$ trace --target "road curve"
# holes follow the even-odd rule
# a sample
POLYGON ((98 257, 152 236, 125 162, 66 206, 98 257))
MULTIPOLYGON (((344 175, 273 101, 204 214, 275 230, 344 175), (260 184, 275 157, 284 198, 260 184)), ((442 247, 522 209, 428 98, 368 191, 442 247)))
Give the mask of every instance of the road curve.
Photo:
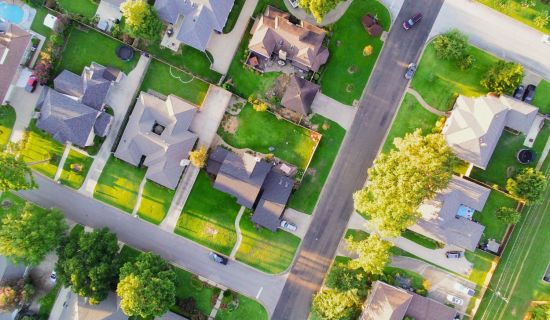
POLYGON ((365 90, 352 126, 347 134, 316 208, 312 223, 305 237, 272 318, 286 320, 307 319, 309 313, 312 295, 319 290, 353 210, 352 193, 362 187, 366 180, 368 168, 372 165, 408 84, 404 77, 404 72, 410 62, 417 61, 444 0, 417 0, 404 2, 396 20, 396 24, 390 32, 376 66, 365 90), (425 18, 412 30, 406 31, 398 24, 418 12, 422 12, 425 18))

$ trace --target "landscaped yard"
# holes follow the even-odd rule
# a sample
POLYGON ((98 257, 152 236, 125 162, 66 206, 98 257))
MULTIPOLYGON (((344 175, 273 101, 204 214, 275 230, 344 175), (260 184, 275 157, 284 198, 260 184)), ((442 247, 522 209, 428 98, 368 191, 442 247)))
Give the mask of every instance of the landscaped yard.
POLYGON ((127 74, 134 68, 139 58, 139 54, 136 53, 133 59, 128 62, 120 60, 116 55, 116 50, 121 43, 106 36, 92 29, 88 29, 82 30, 76 27, 71 29, 69 37, 61 59, 56 68, 58 73, 65 69, 77 74, 81 74, 84 67, 89 66, 91 62, 95 62, 105 66, 110 66, 118 68, 127 74))
POLYGON ((6 105, 1 105, 0 108, 0 150, 2 150, 5 145, 9 142, 10 135, 16 119, 16 113, 13 107, 6 105))
POLYGON ((236 148, 248 148, 252 150, 266 154, 272 153, 276 157, 280 158, 302 169, 305 169, 315 149, 317 142, 311 138, 311 131, 296 125, 293 123, 284 119, 279 119, 273 114, 269 112, 256 112, 249 103, 242 110, 238 117, 238 127, 235 133, 226 133, 222 127, 219 128, 218 133, 224 140, 228 144, 236 148))
POLYGON ((70 187, 74 189, 78 189, 82 184, 93 162, 93 158, 72 149, 71 149, 67 158, 64 164, 62 173, 60 179, 61 183, 70 187), (80 168, 76 167, 80 166, 80 168))
POLYGON ((417 128, 421 128, 424 134, 432 133, 431 131, 439 117, 423 108, 414 96, 408 93, 405 96, 403 101, 393 122, 390 130, 387 135, 382 151, 383 152, 389 152, 393 147, 393 140, 398 137, 403 137, 408 133, 414 132, 417 128))
POLYGON ((107 162, 102 172, 95 189, 93 197, 129 213, 132 212, 136 203, 140 184, 144 177, 146 170, 143 168, 138 168, 111 156, 107 162))
POLYGON ((313 158, 307 171, 303 176, 301 183, 297 190, 292 193, 288 205, 290 207, 304 213, 308 214, 312 214, 322 189, 329 174, 337 154, 346 132, 340 125, 319 115, 315 115, 310 121, 319 127, 315 130, 323 135, 313 156, 313 158))
MULTIPOLYGON (((176 276, 176 300, 180 301, 187 298, 192 298, 195 300, 197 309, 206 315, 209 315, 213 307, 212 301, 218 296, 220 289, 211 286, 201 281, 191 273, 179 268, 175 268, 176 276)), ((182 313, 180 307, 176 305, 170 309, 180 314, 182 313)))
POLYGON ((437 241, 415 232, 408 229, 404 230, 401 234, 402 237, 414 242, 426 248, 434 250, 440 248, 441 248, 445 245, 437 241))
POLYGON ((64 145, 63 145, 56 141, 48 134, 35 127, 36 120, 32 119, 29 126, 21 153, 25 162, 30 163, 32 169, 50 178, 54 178, 64 150, 64 145))
POLYGON ((147 180, 145 184, 139 209, 137 213, 143 219, 158 225, 160 224, 166 215, 170 207, 175 191, 164 187, 149 180, 147 180))
POLYGON ((422 97, 429 105, 442 111, 447 111, 452 108, 456 94, 474 97, 485 95, 489 90, 481 86, 480 82, 493 64, 499 60, 490 54, 475 47, 469 45, 469 52, 475 59, 475 63, 469 70, 461 71, 458 67, 455 61, 438 59, 435 52, 433 41, 427 47, 422 56, 416 73, 411 84, 412 88, 419 92, 422 97))
POLYGON ((258 302, 243 295, 239 295, 238 298, 239 301, 238 308, 232 311, 227 308, 223 308, 223 307, 219 309, 215 319, 218 320, 240 320, 244 319, 249 320, 267 320, 268 318, 267 312, 263 306, 258 302))
POLYGON ((481 242, 488 239, 494 239, 498 242, 501 242, 505 234, 508 225, 496 218, 495 211, 502 207, 508 207, 516 209, 517 205, 517 201, 500 192, 492 190, 482 212, 475 212, 473 218, 485 227, 481 242))
POLYGON ((265 272, 274 274, 283 272, 288 268, 293 260, 296 251, 300 243, 300 238, 285 231, 281 230, 274 232, 264 228, 256 229, 250 218, 252 213, 247 210, 241 219, 240 223, 240 227, 243 238, 238 251, 236 255, 236 259, 265 272))
POLYGON ((226 255, 229 255, 236 241, 236 232, 234 224, 237 215, 240 208, 235 199, 229 195, 213 188, 212 183, 205 172, 201 171, 196 180, 186 203, 179 218, 174 232, 178 234, 226 255))
POLYGON ((538 27, 534 22, 535 17, 540 13, 544 11, 550 11, 550 4, 545 4, 539 0, 521 1, 523 0, 508 0, 504 1, 492 0, 478 0, 479 2, 484 4, 511 17, 545 33, 550 35, 550 23, 543 27, 538 27), (535 6, 524 7, 523 3, 531 3, 535 6))
POLYGON ((533 104, 539 108, 539 112, 545 114, 550 114, 550 82, 545 80, 542 80, 538 85, 537 87, 535 96, 532 102, 533 104))
POLYGON ((189 74, 178 71, 163 63, 157 60, 153 60, 150 64, 147 72, 142 84, 141 89, 142 91, 146 91, 150 89, 165 95, 173 94, 190 102, 195 104, 200 105, 204 99, 208 90, 209 84, 196 78, 194 80, 189 74))
POLYGON ((373 69, 378 56, 384 43, 378 38, 370 37, 361 23, 361 17, 370 12, 377 17, 382 27, 387 31, 391 23, 389 11, 378 0, 364 0, 362 1, 354 1, 341 19, 333 25, 331 38, 328 47, 330 54, 329 58, 321 77, 321 89, 323 93, 347 105, 352 105, 353 101, 359 99, 373 69), (363 55, 364 48, 369 45, 373 47, 372 54, 368 56, 363 55))
POLYGON ((91 0, 57 0, 58 5, 69 13, 81 15, 85 17, 92 18, 95 14, 97 10, 98 4, 99 3, 91 0))
POLYGON ((474 167, 470 176, 477 180, 486 182, 490 184, 496 184, 501 187, 505 187, 507 179, 515 173, 519 172, 522 168, 531 167, 535 167, 550 136, 550 126, 546 125, 539 133, 532 148, 535 152, 537 157, 533 162, 527 165, 520 164, 517 160, 516 155, 519 150, 524 148, 523 143, 525 139, 525 135, 521 134, 517 135, 507 131, 503 131, 486 170, 484 170, 474 167))

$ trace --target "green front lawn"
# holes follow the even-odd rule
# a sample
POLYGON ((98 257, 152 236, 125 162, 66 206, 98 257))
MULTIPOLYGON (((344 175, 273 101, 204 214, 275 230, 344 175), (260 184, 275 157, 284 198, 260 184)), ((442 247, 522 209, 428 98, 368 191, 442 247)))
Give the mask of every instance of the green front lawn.
POLYGON ((426 248, 434 250, 440 248, 441 248, 445 245, 437 241, 415 232, 408 229, 404 230, 401 234, 402 237, 414 242, 426 248))
POLYGON ((43 212, 46 210, 33 204, 20 197, 17 195, 10 192, 3 192, 0 196, 0 218, 6 214, 21 213, 27 203, 31 205, 30 207, 32 211, 43 212), (9 201, 11 205, 5 207, 1 205, 5 201, 9 201))
POLYGON ((497 218, 495 214, 496 210, 502 207, 509 207, 515 209, 517 206, 517 201, 500 192, 492 190, 482 212, 474 212, 473 219, 485 226, 481 242, 488 239, 494 239, 498 242, 502 241, 508 226, 497 218))
POLYGON ((242 110, 238 117, 238 126, 237 130, 234 134, 226 133, 222 127, 219 128, 218 133, 226 143, 236 148, 248 148, 252 150, 266 154, 272 153, 276 157, 280 158, 304 170, 313 154, 317 142, 311 138, 311 133, 310 131, 284 119, 279 119, 273 114, 269 112, 256 112, 249 103, 242 110), (269 148, 275 148, 271 152, 269 148))
POLYGON ((64 164, 62 173, 60 179, 61 183, 70 187, 74 189, 79 189, 84 181, 87 174, 92 164, 94 159, 84 154, 77 151, 71 149, 67 158, 64 164), (76 171, 71 168, 71 165, 82 167, 79 171, 76 171))
POLYGON ((549 114, 550 112, 550 82, 545 80, 542 80, 538 85, 537 87, 535 96, 532 102, 533 104, 539 108, 539 112, 545 114, 549 114))
POLYGON ((189 74, 178 71, 163 63, 157 60, 153 60, 150 64, 147 72, 142 84, 141 89, 142 91, 146 91, 150 89, 165 95, 173 94, 188 101, 197 105, 201 105, 205 97, 209 87, 209 84, 199 79, 193 79, 189 74))
POLYGON ((399 137, 403 137, 408 133, 412 133, 418 128, 422 129, 424 134, 432 133, 431 131, 439 117, 430 112, 424 108, 422 106, 413 95, 407 93, 402 103, 387 135, 382 151, 386 153, 393 149, 393 140, 399 137))
POLYGON ((473 46, 469 46, 469 52, 475 59, 475 63, 469 70, 463 71, 458 68, 455 61, 444 60, 437 58, 435 51, 433 41, 427 47, 422 56, 416 73, 411 84, 412 88, 419 92, 422 97, 429 105, 442 111, 447 111, 452 108, 455 98, 455 94, 461 94, 467 96, 475 97, 484 95, 489 91, 481 86, 480 82, 491 66, 499 60, 498 58, 473 46))
POLYGON ((297 190, 291 195, 288 206, 301 212, 308 214, 312 214, 320 194, 335 160, 346 132, 339 124, 319 115, 314 115, 311 120, 311 123, 319 127, 315 130, 323 135, 313 156, 312 160, 308 169, 303 176, 302 180, 297 190))
POLYGON ((263 306, 257 301, 242 295, 238 295, 238 306, 236 309, 232 310, 227 307, 224 308, 223 306, 219 309, 215 319, 218 320, 240 320, 244 319, 249 320, 267 320, 268 316, 267 312, 263 306))
POLYGON ((213 184, 205 172, 201 170, 194 184, 188 199, 183 209, 176 226, 174 232, 178 234, 210 248, 223 254, 229 255, 236 241, 236 232, 234 224, 236 218, 240 207, 236 202, 234 198, 227 194, 213 188, 213 184))
POLYGON ((132 60, 128 62, 120 60, 116 55, 116 50, 122 43, 105 36, 99 32, 92 29, 88 29, 82 30, 78 28, 72 28, 60 61, 56 68, 58 73, 65 69, 77 74, 81 74, 84 67, 89 66, 93 62, 106 66, 111 66, 119 69, 128 74, 135 66, 139 58, 139 54, 137 52, 132 60))
POLYGON ((0 108, 0 151, 8 142, 14 125, 16 120, 16 113, 13 107, 6 105, 1 105, 0 108))
POLYGON ((323 93, 347 105, 352 105, 353 101, 359 99, 370 76, 383 45, 382 41, 378 38, 371 37, 364 28, 361 22, 361 18, 368 13, 373 13, 378 19, 382 27, 387 31, 391 23, 389 12, 383 4, 376 0, 365 0, 361 1, 354 1, 346 12, 332 27, 332 34, 328 47, 330 54, 329 58, 321 77, 321 89, 323 93), (363 50, 368 45, 372 46, 373 50, 370 56, 363 56, 363 50))
POLYGON ((524 148, 523 143, 525 139, 525 135, 521 134, 517 135, 507 131, 503 131, 486 170, 484 170, 474 167, 470 176, 477 180, 486 182, 490 184, 496 184, 501 187, 505 187, 508 178, 522 169, 528 167, 535 167, 550 136, 550 126, 545 125, 539 133, 532 148, 535 152, 537 158, 531 163, 527 165, 520 164, 517 160, 516 155, 519 150, 524 148))
POLYGON ((292 262, 297 249, 300 243, 300 238, 288 232, 281 230, 274 232, 264 228, 257 230, 251 220, 251 212, 247 211, 241 219, 240 224, 241 233, 243 238, 236 256, 237 260, 245 263, 267 273, 275 274, 283 272, 289 267, 292 262))
POLYGON ((54 140, 49 134, 42 131, 35 126, 36 120, 32 119, 30 124, 23 144, 23 148, 21 152, 24 161, 31 164, 32 169, 50 178, 54 178, 64 150, 64 145, 54 140))
POLYGON ((140 184, 144 177, 146 172, 146 168, 137 168, 123 161, 111 156, 104 167, 94 191, 94 198, 109 204, 129 213, 132 212, 136 203, 140 184))
MULTIPOLYGON (((201 281, 193 274, 182 269, 174 268, 176 275, 176 300, 180 301, 187 298, 193 298, 196 303, 196 307, 199 311, 208 316, 213 308, 213 300, 219 296, 220 289, 211 286, 201 281)), ((177 313, 182 314, 181 308, 177 305, 170 309, 177 313)))
POLYGON ((467 260, 473 264, 473 268, 471 273, 467 279, 475 283, 476 283, 478 291, 483 284, 491 268, 492 263, 496 258, 495 256, 486 252, 477 249, 473 252, 465 251, 465 256, 467 260))
POLYGON ((175 193, 175 190, 168 189, 149 180, 147 180, 143 190, 141 202, 137 214, 143 219, 158 225, 162 222, 168 211, 175 193))
POLYGON ((526 7, 522 5, 525 1, 519 0, 508 0, 504 1, 492 0, 477 0, 480 2, 492 8, 521 22, 546 34, 550 34, 550 23, 543 27, 538 27, 534 22, 535 17, 540 13, 544 11, 550 11, 550 4, 545 4, 539 0, 531 0, 526 2, 533 3, 535 6, 526 7))
POLYGON ((228 34, 226 33, 230 33, 233 29, 236 23, 246 0, 235 0, 231 11, 229 15, 225 25, 223 29, 223 33, 228 34))
POLYGON ((85 17, 91 18, 95 16, 99 2, 96 2, 92 0, 56 0, 60 7, 69 13, 81 15, 85 17))

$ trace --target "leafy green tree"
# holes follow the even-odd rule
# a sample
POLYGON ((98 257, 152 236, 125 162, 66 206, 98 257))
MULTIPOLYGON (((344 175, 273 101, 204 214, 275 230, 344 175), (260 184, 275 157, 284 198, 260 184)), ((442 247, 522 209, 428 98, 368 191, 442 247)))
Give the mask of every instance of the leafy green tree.
POLYGON ((35 287, 29 282, 27 282, 23 279, 19 279, 16 283, 9 285, 5 285, 0 287, 0 311, 10 311, 14 309, 20 305, 29 303, 36 292, 35 287))
POLYGON ((384 273, 384 268, 390 259, 390 252, 391 244, 387 241, 383 240, 378 234, 371 234, 367 239, 360 241, 347 240, 347 247, 351 252, 355 252, 359 257, 350 261, 350 267, 356 269, 361 268, 365 273, 375 275, 380 275, 384 273))
POLYGON ((456 60, 461 59, 467 55, 468 43, 468 37, 462 33, 457 29, 453 29, 434 39, 434 46, 437 56, 442 59, 452 60, 456 60))
POLYGON ((526 168, 514 177, 507 180, 506 188, 511 194, 524 200, 529 203, 536 203, 542 200, 547 184, 547 179, 542 172, 533 168, 526 168))
POLYGON ((417 129, 414 133, 407 134, 404 138, 397 138, 393 140, 396 148, 387 153, 383 153, 375 160, 373 165, 368 171, 369 180, 366 187, 354 194, 354 202, 356 210, 369 215, 383 235, 396 236, 408 227, 414 224, 419 215, 417 211, 418 206, 425 200, 433 198, 437 192, 445 188, 448 184, 458 160, 447 145, 443 136, 439 133, 434 133, 423 136, 421 130, 417 129))
POLYGON ((496 210, 495 214, 498 219, 507 224, 515 224, 519 221, 521 217, 520 213, 516 210, 512 208, 508 207, 501 207, 496 210))
POLYGON ((531 310, 531 320, 546 320, 550 319, 550 304, 539 304, 531 310))
POLYGON ((28 165, 18 156, 9 152, 0 152, 0 192, 23 190, 36 189, 37 185, 33 177, 32 172, 28 165))
POLYGON ((316 315, 318 319, 329 320, 355 320, 359 313, 360 308, 359 307, 361 302, 355 289, 344 292, 332 289, 324 289, 313 297, 312 308, 312 312, 316 315))
POLYGON ((533 21, 536 26, 540 28, 544 28, 550 21, 550 15, 548 10, 543 10, 545 11, 540 11, 536 16, 533 21))
POLYGON ((199 148, 194 151, 189 152, 189 157, 190 161, 195 167, 199 168, 203 168, 206 164, 208 157, 207 151, 205 147, 206 146, 200 146, 199 148))
POLYGON ((312 14, 318 22, 321 22, 324 16, 337 6, 337 4, 343 0, 299 0, 299 4, 301 8, 312 13, 312 14))
POLYGON ((54 250, 58 245, 67 227, 65 223, 63 215, 59 210, 55 209, 44 211, 33 209, 31 204, 27 203, 21 212, 7 212, 1 220, 0 237, 0 254, 7 256, 12 262, 34 266, 38 265, 50 251, 54 250))
POLYGON ((494 64, 481 81, 481 85, 491 91, 500 94, 511 93, 515 88, 521 84, 524 74, 524 70, 522 66, 516 63, 503 61, 501 60, 494 64))
POLYGON ((164 260, 160 257, 152 253, 141 253, 139 257, 133 262, 126 263, 120 270, 120 281, 117 287, 117 293, 121 299, 121 307, 125 314, 129 316, 138 316, 145 318, 164 315, 175 302, 175 287, 176 275, 171 266, 164 260))
POLYGON ((341 291, 347 291, 355 289, 357 290, 357 295, 361 298, 365 298, 368 294, 368 289, 370 288, 370 284, 374 281, 377 276, 365 273, 361 268, 355 269, 349 266, 349 263, 336 262, 331 268, 330 272, 327 276, 326 283, 325 283, 327 287, 341 291))
POLYGON ((60 246, 57 251, 58 255, 58 259, 55 269, 57 273, 58 279, 64 286, 70 286, 74 292, 81 296, 90 298, 89 303, 96 304, 105 299, 118 280, 119 264, 118 253, 119 249, 116 235, 112 233, 106 228, 89 232, 85 232, 80 228, 74 227, 68 237, 64 238, 60 246))
POLYGON ((148 4, 146 0, 127 0, 126 2, 122 3, 120 7, 125 21, 125 31, 131 36, 137 38, 141 38, 149 40, 154 40, 158 39, 163 28, 163 24, 154 8, 148 4))

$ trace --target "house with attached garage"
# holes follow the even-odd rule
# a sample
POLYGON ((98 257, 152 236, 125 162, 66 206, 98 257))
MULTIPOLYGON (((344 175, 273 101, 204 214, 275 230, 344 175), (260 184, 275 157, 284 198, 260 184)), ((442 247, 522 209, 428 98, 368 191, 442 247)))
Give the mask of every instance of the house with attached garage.
POLYGON ((9 95, 14 86, 14 84, 17 80, 21 70, 22 66, 29 54, 30 47, 32 36, 31 34, 15 25, 5 22, 0 19, 0 105, 8 101, 9 95))

